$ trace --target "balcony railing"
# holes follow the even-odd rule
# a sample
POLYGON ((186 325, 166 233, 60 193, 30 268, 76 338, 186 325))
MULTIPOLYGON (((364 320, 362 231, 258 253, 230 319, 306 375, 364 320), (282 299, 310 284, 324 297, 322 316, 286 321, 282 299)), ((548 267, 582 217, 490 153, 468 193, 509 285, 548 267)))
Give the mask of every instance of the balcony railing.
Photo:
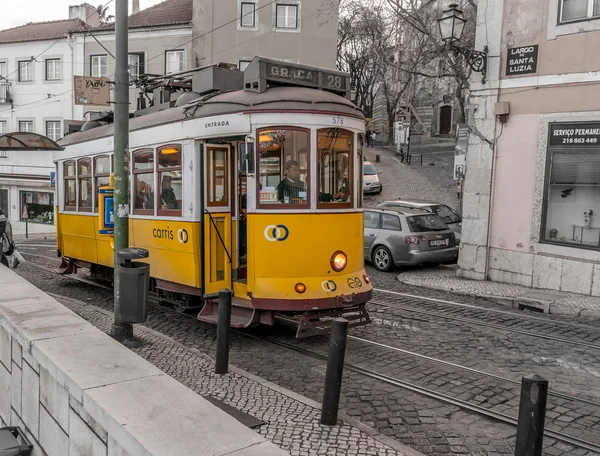
POLYGON ((0 80, 0 104, 12 103, 12 99, 9 90, 10 82, 9 82, 5 80, 0 80))

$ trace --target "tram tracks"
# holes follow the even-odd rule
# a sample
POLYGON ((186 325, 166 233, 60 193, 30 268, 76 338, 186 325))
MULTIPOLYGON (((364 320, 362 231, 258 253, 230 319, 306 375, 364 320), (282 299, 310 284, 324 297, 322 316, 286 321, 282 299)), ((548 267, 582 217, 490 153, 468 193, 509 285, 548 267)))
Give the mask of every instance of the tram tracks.
MULTIPOLYGON (((457 398, 433 388, 375 371, 374 369, 365 367, 363 362, 345 363, 345 369, 381 382, 401 388, 462 409, 513 426, 517 424, 516 418, 497 410, 457 398)), ((490 377, 513 384, 518 384, 517 381, 497 375, 420 354, 352 335, 348 338, 357 342, 400 353, 430 362, 465 371, 478 375, 490 377)), ((268 336, 262 336, 251 331, 231 330, 235 333, 243 337, 254 339, 290 350, 302 355, 325 362, 327 359, 326 355, 268 336)), ((591 451, 600 453, 600 445, 594 442, 582 439, 561 431, 546 428, 545 435, 558 441, 591 451)), ((550 391, 550 395, 566 400, 598 406, 597 402, 590 400, 582 399, 559 392, 550 391)), ((111 288, 85 278, 69 276, 62 277, 105 289, 111 288)), ((197 321, 196 315, 184 314, 163 305, 159 305, 162 310, 197 321)), ((52 269, 33 263, 27 263, 35 268, 54 273, 52 269)), ((278 319, 297 324, 293 319, 281 317, 278 319)), ((560 342, 565 339, 559 338, 560 342)))

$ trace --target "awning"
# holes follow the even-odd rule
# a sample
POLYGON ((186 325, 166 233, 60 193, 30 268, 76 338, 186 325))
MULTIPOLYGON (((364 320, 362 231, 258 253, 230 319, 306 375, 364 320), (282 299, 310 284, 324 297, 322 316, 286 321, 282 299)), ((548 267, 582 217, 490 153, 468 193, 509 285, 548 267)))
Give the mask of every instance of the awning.
POLYGON ((37 151, 46 150, 63 150, 63 148, 54 141, 40 134, 29 132, 13 132, 0 135, 0 150, 12 151, 17 150, 37 151))

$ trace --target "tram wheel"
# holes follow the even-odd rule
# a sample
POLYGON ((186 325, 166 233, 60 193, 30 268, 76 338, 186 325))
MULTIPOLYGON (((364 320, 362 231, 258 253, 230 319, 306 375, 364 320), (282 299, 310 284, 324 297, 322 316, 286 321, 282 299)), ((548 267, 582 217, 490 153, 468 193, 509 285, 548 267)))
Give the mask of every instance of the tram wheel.
POLYGON ((393 266, 393 261, 392 256, 390 252, 386 247, 382 246, 375 247, 372 257, 372 262, 376 269, 380 271, 386 272, 390 270, 393 266))
POLYGON ((172 303, 172 306, 175 311, 182 314, 186 312, 187 308, 182 304, 178 304, 172 303))

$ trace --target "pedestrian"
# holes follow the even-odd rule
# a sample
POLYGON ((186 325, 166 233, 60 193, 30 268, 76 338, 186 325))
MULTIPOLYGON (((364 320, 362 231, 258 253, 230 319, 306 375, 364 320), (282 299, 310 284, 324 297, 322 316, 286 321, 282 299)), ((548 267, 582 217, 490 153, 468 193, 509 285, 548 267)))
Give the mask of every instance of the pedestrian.
POLYGON ((373 131, 371 136, 372 146, 373 147, 377 146, 376 145, 376 133, 377 132, 373 131))
POLYGON ((372 133, 370 129, 368 129, 366 133, 366 139, 367 147, 370 147, 371 145, 371 139, 372 133))
POLYGON ((11 241, 8 236, 12 234, 10 227, 7 231, 7 227, 9 223, 8 219, 3 211, 0 207, 0 238, 2 241, 2 251, 0 261, 3 265, 10 268, 8 260, 7 255, 12 255, 12 245, 11 241))

